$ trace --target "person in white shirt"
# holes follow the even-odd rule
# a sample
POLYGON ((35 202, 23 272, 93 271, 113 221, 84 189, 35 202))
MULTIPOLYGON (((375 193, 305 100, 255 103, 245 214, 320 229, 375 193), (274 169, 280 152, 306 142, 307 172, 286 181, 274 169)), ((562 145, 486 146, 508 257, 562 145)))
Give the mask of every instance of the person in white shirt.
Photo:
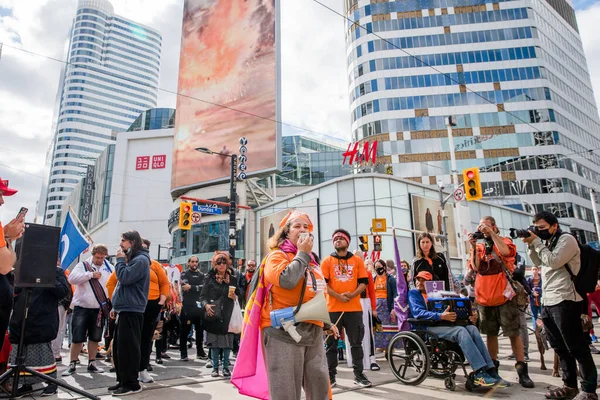
POLYGON ((105 258, 108 254, 108 246, 101 244, 95 244, 92 250, 92 256, 76 265, 71 272, 68 278, 69 283, 75 286, 72 302, 74 308, 72 318, 72 343, 70 349, 70 361, 69 368, 61 375, 68 376, 75 372, 77 360, 85 341, 88 340, 88 372, 101 373, 105 371, 95 365, 95 361, 98 345, 102 338, 104 319, 101 312, 99 299, 93 288, 93 280, 97 280, 104 292, 104 297, 108 298, 106 283, 114 268, 105 258))

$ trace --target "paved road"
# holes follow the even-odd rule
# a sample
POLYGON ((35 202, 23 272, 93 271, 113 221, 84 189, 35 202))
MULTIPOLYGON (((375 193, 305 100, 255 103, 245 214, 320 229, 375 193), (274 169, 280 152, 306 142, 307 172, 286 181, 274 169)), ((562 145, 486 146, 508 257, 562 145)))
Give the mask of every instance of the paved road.
MULTIPOLYGON (((201 400, 220 399, 235 400, 249 398, 238 394, 236 390, 228 381, 209 377, 211 370, 205 367, 205 362, 196 361, 184 362, 179 361, 178 350, 170 350, 169 353, 173 358, 162 365, 154 365, 154 371, 150 374, 155 378, 155 383, 143 384, 144 392, 126 398, 134 400, 153 399, 201 400)), ((334 390, 334 398, 341 400, 365 400, 369 398, 418 400, 432 399, 457 400, 467 397, 481 397, 483 393, 468 393, 464 387, 465 378, 461 376, 457 377, 457 387, 455 392, 446 391, 443 380, 429 378, 418 386, 406 386, 400 383, 393 377, 385 360, 381 358, 380 363, 382 370, 375 372, 367 371, 368 376, 374 384, 372 388, 358 390, 353 384, 351 369, 344 363, 339 366, 338 385, 334 390)), ((561 385, 561 379, 551 377, 550 371, 540 371, 539 366, 539 356, 533 335, 531 335, 530 356, 532 360, 529 365, 530 375, 536 384, 534 389, 523 389, 516 383, 517 379, 512 362, 506 359, 511 350, 508 339, 501 338, 500 343, 501 374, 504 379, 515 383, 512 387, 487 393, 486 397, 496 399, 508 398, 522 400, 543 399, 544 392, 551 385, 561 385)), ((112 399, 106 388, 115 383, 115 374, 107 372, 103 374, 88 374, 83 366, 80 372, 70 377, 64 378, 66 382, 106 399, 112 399)), ((80 398, 61 390, 56 397, 65 399, 80 398)), ((549 368, 552 366, 553 354, 551 350, 545 357, 549 368)), ((594 356, 596 364, 600 364, 600 356, 594 356)), ((59 374, 66 368, 66 363, 59 368, 59 374)), ((108 371, 109 365, 99 362, 108 371)), ((63 356, 66 361, 68 357, 65 349, 63 356)), ((80 358, 85 363, 85 357, 80 358)))

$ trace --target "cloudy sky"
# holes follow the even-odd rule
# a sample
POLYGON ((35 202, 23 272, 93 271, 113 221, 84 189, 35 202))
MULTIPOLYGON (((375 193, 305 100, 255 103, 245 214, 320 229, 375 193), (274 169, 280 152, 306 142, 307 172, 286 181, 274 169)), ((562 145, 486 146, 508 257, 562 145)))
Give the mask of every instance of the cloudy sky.
MULTIPOLYGON (((20 190, 0 210, 0 221, 8 222, 23 205, 33 211, 39 198, 41 185, 47 178, 46 157, 52 133, 51 129, 58 83, 62 64, 53 60, 7 47, 11 46, 63 61, 68 32, 76 9, 76 0, 0 0, 0 42, 5 43, 0 60, 0 178, 11 180, 11 185, 20 190)), ((283 122, 310 130, 345 139, 350 138, 350 126, 345 58, 344 22, 340 17, 311 0, 280 0, 285 6, 282 11, 283 41, 282 65, 283 69, 283 122)), ((160 88, 170 91, 177 91, 177 81, 183 0, 112 0, 116 13, 159 30, 163 37, 163 49, 160 88)), ((580 28, 598 100, 600 92, 600 38, 594 25, 600 20, 600 0, 575 0, 580 28)), ((159 93, 159 106, 175 108, 175 96, 164 92, 159 93)), ((320 0, 341 13, 343 0, 320 0)), ((34 212, 30 212, 27 220, 32 220, 34 212)))

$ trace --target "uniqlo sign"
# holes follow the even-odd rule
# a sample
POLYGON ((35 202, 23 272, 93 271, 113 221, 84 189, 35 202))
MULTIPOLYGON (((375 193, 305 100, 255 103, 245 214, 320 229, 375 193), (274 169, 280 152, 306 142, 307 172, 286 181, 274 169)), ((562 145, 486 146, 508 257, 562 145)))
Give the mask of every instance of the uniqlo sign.
POLYGON ((136 159, 136 170, 145 170, 149 169, 150 160, 150 156, 138 156, 136 159))
POLYGON ((152 168, 155 169, 164 169, 166 165, 166 155, 162 154, 164 155, 154 155, 152 158, 152 168))

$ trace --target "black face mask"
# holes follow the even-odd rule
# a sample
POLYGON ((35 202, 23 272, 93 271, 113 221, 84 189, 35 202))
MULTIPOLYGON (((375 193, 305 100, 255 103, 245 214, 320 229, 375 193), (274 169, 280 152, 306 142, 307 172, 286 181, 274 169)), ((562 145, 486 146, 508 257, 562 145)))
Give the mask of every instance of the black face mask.
POLYGON ((536 229, 536 232, 535 232, 538 237, 543 240, 548 240, 553 236, 549 231, 549 229, 545 229, 541 230, 540 229, 536 229))
POLYGON ((376 268, 376 273, 379 275, 383 275, 385 271, 385 269, 383 268, 376 268))

